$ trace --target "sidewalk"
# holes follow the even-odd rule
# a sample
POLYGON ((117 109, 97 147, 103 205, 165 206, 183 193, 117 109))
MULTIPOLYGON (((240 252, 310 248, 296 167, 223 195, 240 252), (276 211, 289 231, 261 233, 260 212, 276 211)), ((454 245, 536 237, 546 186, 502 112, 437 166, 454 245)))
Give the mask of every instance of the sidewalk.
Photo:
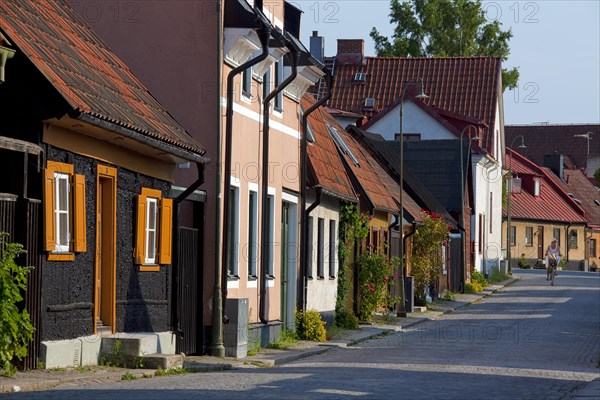
MULTIPOLYGON (((267 349, 261 349, 257 354, 240 359, 230 358, 221 358, 206 356, 187 356, 184 362, 184 368, 199 372, 219 371, 242 368, 272 367, 326 352, 333 347, 348 347, 373 338, 399 331, 426 321, 433 320, 453 311, 478 301, 490 295, 517 280, 512 278, 498 284, 487 286, 482 293, 474 294, 456 294, 454 301, 438 301, 431 305, 432 309, 421 313, 411 313, 405 318, 394 318, 389 322, 370 325, 362 325, 356 330, 344 330, 339 332, 333 340, 323 343, 300 341, 291 348, 285 350, 267 349)), ((51 370, 37 370, 17 373, 15 377, 9 378, 0 377, 0 393, 19 391, 29 391, 50 389, 57 386, 80 386, 127 379, 152 378, 156 374, 156 370, 143 369, 129 369, 109 367, 94 366, 51 370)))

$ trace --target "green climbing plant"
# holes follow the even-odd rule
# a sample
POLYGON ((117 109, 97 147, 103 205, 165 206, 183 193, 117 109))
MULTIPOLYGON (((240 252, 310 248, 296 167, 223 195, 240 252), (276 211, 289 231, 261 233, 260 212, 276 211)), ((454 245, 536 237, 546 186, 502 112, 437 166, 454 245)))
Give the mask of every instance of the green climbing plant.
POLYGON ((26 290, 27 275, 32 268, 19 266, 15 261, 18 256, 26 252, 20 244, 7 242, 8 234, 0 231, 0 375, 11 376, 17 371, 13 364, 14 360, 21 359, 27 355, 27 344, 32 340, 34 329, 27 310, 19 310, 18 304, 23 301, 22 293, 26 290))
POLYGON ((423 224, 418 226, 412 240, 412 254, 411 259, 415 288, 415 304, 420 305, 425 305, 425 288, 437 281, 442 264, 441 257, 441 248, 446 245, 449 238, 449 227, 440 215, 422 209, 421 214, 423 224))
POLYGON ((349 255, 351 255, 357 242, 361 241, 367 237, 369 230, 368 225, 369 219, 367 215, 359 213, 358 204, 346 204, 341 207, 340 214, 340 220, 338 254, 338 258, 340 262, 338 274, 338 287, 336 301, 336 309, 335 322, 338 326, 350 329, 358 328, 358 319, 348 307, 348 296, 351 290, 350 277, 350 269, 352 265, 349 261, 349 255))

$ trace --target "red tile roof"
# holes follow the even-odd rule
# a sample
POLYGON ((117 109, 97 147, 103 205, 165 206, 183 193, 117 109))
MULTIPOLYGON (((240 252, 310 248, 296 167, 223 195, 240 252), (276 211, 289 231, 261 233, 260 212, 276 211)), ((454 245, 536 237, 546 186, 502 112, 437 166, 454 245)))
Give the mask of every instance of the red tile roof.
POLYGON ((364 64, 336 65, 334 71, 336 80, 329 106, 335 108, 359 113, 363 111, 363 105, 366 98, 370 97, 375 99, 374 112, 381 111, 399 98, 406 82, 416 82, 419 78, 423 79, 425 92, 430 96, 428 104, 444 110, 472 117, 484 122, 489 126, 484 131, 483 146, 490 151, 492 136, 488 133, 494 128, 497 102, 502 93, 501 88, 501 60, 497 57, 444 57, 422 58, 380 57, 365 57, 364 64), (358 82, 353 79, 358 71, 366 74, 365 82, 358 82))
MULTIPOLYGON (((375 209, 386 212, 395 213, 399 211, 398 199, 400 191, 399 186, 365 148, 360 144, 347 132, 339 124, 332 115, 327 112, 323 106, 308 117, 316 137, 318 129, 320 131, 317 144, 320 138, 327 136, 333 141, 326 125, 329 125, 336 129, 358 162, 357 167, 348 155, 344 154, 338 149, 338 155, 345 164, 352 176, 364 192, 375 209)), ((404 209, 415 219, 420 219, 420 206, 404 191, 403 202, 404 209)), ((319 172, 320 176, 326 174, 331 170, 331 166, 324 166, 320 161, 319 164, 315 164, 315 168, 325 168, 324 172, 319 172)), ((311 162, 316 159, 311 158, 311 162)), ((355 192, 359 192, 357 187, 355 192)))
MULTIPOLYGON (((357 197, 354 191, 351 183, 332 137, 328 131, 324 119, 321 114, 322 108, 314 111, 308 118, 308 123, 315 137, 315 143, 308 143, 307 150, 309 164, 310 178, 313 185, 321 187, 332 194, 346 200, 357 201, 357 197)), ((302 107, 305 111, 317 101, 309 94, 305 94, 300 102, 302 107)))
POLYGON ((205 154, 203 146, 190 136, 157 101, 119 58, 107 47, 65 0, 1 0, 0 5, 0 28, 20 52, 26 56, 71 106, 75 110, 129 129, 196 154, 205 154))
POLYGON ((575 137, 575 135, 584 135, 588 132, 592 132, 589 149, 591 155, 600 155, 600 124, 547 124, 543 125, 505 125, 505 140, 506 146, 510 146, 515 137, 523 135, 525 145, 528 147, 524 149, 518 149, 520 153, 539 165, 543 165, 543 159, 544 155, 561 154, 568 157, 574 164, 574 168, 586 168, 587 148, 587 139, 580 137, 575 137))
MULTIPOLYGON (((535 196, 527 190, 523 188, 520 192, 511 194, 511 218, 525 220, 547 221, 551 222, 578 223, 582 224, 586 222, 584 210, 575 202, 571 199, 561 186, 554 181, 546 170, 538 166, 518 153, 508 148, 506 150, 506 165, 512 169, 513 173, 523 178, 530 176, 535 176, 540 178, 540 196, 535 196)), ((506 208, 502 211, 506 216, 506 208)))
POLYGON ((550 177, 568 193, 571 193, 575 199, 581 201, 581 206, 585 211, 588 222, 592 225, 600 226, 600 189, 594 186, 585 175, 582 171, 575 169, 564 169, 564 180, 562 180, 555 174, 551 170, 544 168, 550 177))

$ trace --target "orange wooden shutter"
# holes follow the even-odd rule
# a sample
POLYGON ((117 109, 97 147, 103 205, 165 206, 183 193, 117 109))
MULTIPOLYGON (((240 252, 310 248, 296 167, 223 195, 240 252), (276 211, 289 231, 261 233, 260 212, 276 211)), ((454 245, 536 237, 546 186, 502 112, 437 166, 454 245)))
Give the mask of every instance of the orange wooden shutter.
POLYGON ((134 254, 136 264, 144 264, 145 259, 146 219, 146 195, 138 195, 137 198, 137 203, 136 234, 136 238, 134 254))
POLYGON ((44 185, 44 249, 47 251, 54 251, 56 247, 55 213, 54 184, 54 171, 48 168, 45 170, 44 185))
POLYGON ((173 199, 161 199, 160 218, 160 227, 159 261, 160 264, 171 264, 172 260, 172 229, 173 207, 173 199))
POLYGON ((86 252, 86 203, 85 198, 86 194, 85 187, 85 176, 81 175, 74 175, 74 210, 73 214, 74 220, 73 219, 74 235, 74 252, 86 252))

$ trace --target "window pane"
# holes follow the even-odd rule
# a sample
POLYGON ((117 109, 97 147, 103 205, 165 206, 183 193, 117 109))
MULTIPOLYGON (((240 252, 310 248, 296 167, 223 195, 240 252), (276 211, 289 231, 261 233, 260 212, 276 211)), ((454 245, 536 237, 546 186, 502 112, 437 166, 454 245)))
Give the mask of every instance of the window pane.
POLYGON ((61 174, 57 180, 59 185, 58 192, 58 196, 57 203, 60 211, 68 211, 69 190, 69 186, 68 177, 65 175, 61 174))
POLYGON ((148 205, 149 208, 148 213, 148 228, 151 229, 156 229, 156 214, 157 210, 156 203, 155 201, 150 201, 148 205))
POLYGON ((148 235, 147 257, 150 260, 154 260, 155 256, 155 251, 156 235, 154 231, 150 231, 149 230, 148 235))
POLYGON ((58 220, 59 228, 59 234, 58 238, 59 242, 58 244, 62 246, 68 246, 69 238, 69 217, 67 213, 60 213, 59 216, 59 222, 58 220))
POLYGON ((249 224, 248 247, 248 272, 250 276, 256 276, 257 250, 257 223, 256 219, 257 207, 257 192, 250 192, 249 201, 249 224))

